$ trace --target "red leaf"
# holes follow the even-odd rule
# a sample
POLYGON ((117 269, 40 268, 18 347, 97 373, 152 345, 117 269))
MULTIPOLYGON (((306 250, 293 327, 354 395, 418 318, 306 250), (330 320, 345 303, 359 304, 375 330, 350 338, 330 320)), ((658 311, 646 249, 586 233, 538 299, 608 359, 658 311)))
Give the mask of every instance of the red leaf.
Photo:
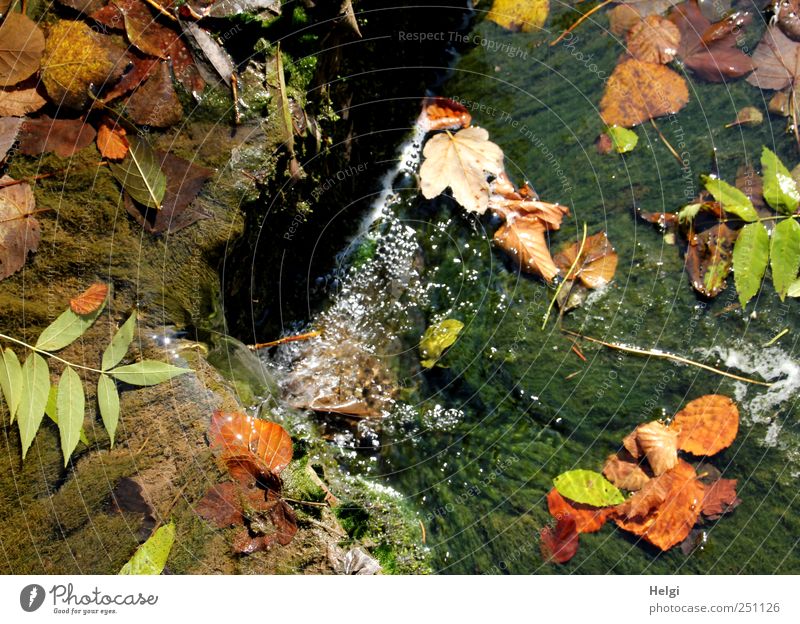
POLYGON ((444 97, 426 98, 423 102, 423 114, 421 122, 428 131, 433 131, 445 129, 461 129, 469 126, 472 118, 466 107, 458 102, 444 97))
POLYGON ((576 527, 576 521, 571 515, 565 514, 558 519, 555 526, 542 529, 540 533, 540 547, 543 559, 557 563, 566 563, 576 554, 579 544, 579 536, 576 527))
POLYGON ((264 473, 277 475, 288 465, 292 458, 292 444, 290 436, 280 425, 239 413, 229 413, 218 410, 214 412, 209 430, 210 447, 221 450, 223 459, 242 456, 251 457, 256 464, 264 473))
POLYGON ((195 508, 196 514, 222 528, 243 523, 242 506, 238 489, 235 483, 222 483, 210 488, 205 496, 195 508))
POLYGON ((22 153, 31 156, 39 155, 45 152, 54 152, 57 156, 65 158, 86 147, 94 141, 97 132, 82 119, 53 119, 45 115, 36 119, 27 119, 23 124, 19 137, 19 148, 22 153))
POLYGON ((554 488, 547 494, 548 508, 551 515, 556 519, 568 515, 574 518, 576 526, 577 533, 589 533, 598 531, 605 523, 612 509, 613 508, 600 508, 575 502, 565 498, 554 488))
POLYGON ((109 290, 108 285, 101 283, 95 283, 90 286, 82 293, 76 297, 70 300, 70 307, 75 314, 84 315, 95 312, 103 303, 108 295, 109 290))
POLYGON ((737 479, 719 479, 705 487, 701 511, 702 515, 709 520, 716 520, 724 514, 730 512, 741 503, 741 499, 739 499, 736 492, 737 479))

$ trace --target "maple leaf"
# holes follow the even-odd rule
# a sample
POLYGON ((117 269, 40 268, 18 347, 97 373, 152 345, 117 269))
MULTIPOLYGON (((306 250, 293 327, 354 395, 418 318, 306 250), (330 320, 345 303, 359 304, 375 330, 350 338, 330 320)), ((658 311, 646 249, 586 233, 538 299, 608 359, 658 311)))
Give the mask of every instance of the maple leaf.
POLYGON ((7 175, 0 178, 0 280, 5 278, 22 268, 29 252, 36 252, 40 239, 40 223, 31 215, 35 209, 35 201, 32 189, 29 184, 25 183, 14 184, 14 180, 7 175))
POLYGON ((493 239, 496 244, 513 257, 523 271, 539 275, 549 283, 559 272, 550 254, 546 238, 547 227, 544 221, 535 216, 517 216, 505 222, 495 233, 493 239))
POLYGON ((654 474, 658 476, 675 466, 678 460, 677 453, 678 434, 656 420, 639 426, 623 440, 623 447, 636 459, 645 456, 654 474))
POLYGON ((575 518, 568 514, 563 514, 558 518, 555 527, 546 527, 540 531, 540 550, 544 560, 559 563, 566 563, 576 554, 579 544, 579 535, 577 531, 575 518))
POLYGON ((627 48, 630 55, 642 61, 665 64, 675 59, 681 39, 680 31, 674 23, 663 17, 656 15, 651 15, 646 17, 631 28, 627 36, 627 48))
POLYGON ((21 153, 32 156, 39 155, 45 152, 52 152, 63 158, 69 157, 92 143, 96 135, 96 130, 82 119, 54 119, 45 115, 35 119, 26 119, 19 134, 19 148, 21 153))
POLYGON ((585 504, 578 503, 563 497, 554 487, 547 495, 548 508, 551 515, 557 519, 564 515, 570 515, 574 518, 576 525, 576 531, 579 533, 589 533, 598 531, 605 523, 612 509, 611 507, 600 508, 585 504))
POLYGON ((718 479, 705 487, 704 497, 702 504, 701 512, 704 517, 709 520, 715 520, 719 518, 723 515, 730 512, 741 503, 741 499, 739 499, 736 492, 737 479, 718 479))
POLYGON ((677 433, 678 447, 682 450, 697 455, 713 455, 726 448, 732 444, 738 432, 739 420, 739 412, 735 403, 727 396, 711 394, 700 397, 691 401, 681 410, 677 413, 671 423, 669 427, 677 433))
POLYGON ((502 150, 495 144, 488 140, 489 134, 484 128, 470 127, 453 134, 448 131, 434 136, 428 140, 423 151, 424 161, 420 168, 419 174, 423 196, 427 199, 431 199, 441 194, 446 188, 450 188, 456 201, 467 210, 481 215, 487 210, 489 202, 489 186, 487 176, 498 176, 504 172, 502 150))

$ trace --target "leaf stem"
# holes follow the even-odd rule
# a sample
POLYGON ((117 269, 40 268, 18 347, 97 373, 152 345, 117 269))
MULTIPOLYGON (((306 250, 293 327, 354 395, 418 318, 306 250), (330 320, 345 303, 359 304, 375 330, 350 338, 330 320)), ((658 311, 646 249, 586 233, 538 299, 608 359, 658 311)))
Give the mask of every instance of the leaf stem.
POLYGON ((618 0, 605 0, 585 13, 567 29, 561 33, 557 39, 550 43, 550 47, 557 44, 568 34, 572 32, 575 28, 592 15, 607 5, 618 0))
POLYGON ((102 374, 105 372, 99 369, 98 369, 77 364, 66 360, 50 352, 40 349, 25 342, 7 335, 0 333, 0 339, 4 339, 24 347, 39 354, 49 357, 72 367, 96 373, 102 374))
POLYGON ((560 283, 552 299, 551 300, 543 320, 542 329, 544 329, 549 319, 550 314, 555 303, 564 285, 575 268, 582 255, 587 236, 587 225, 585 222, 584 224, 582 240, 576 257, 564 278, 560 283))
POLYGON ((675 158, 679 165, 684 166, 683 160, 661 131, 656 124, 654 119, 650 119, 651 124, 657 133, 659 137, 673 157, 675 158))

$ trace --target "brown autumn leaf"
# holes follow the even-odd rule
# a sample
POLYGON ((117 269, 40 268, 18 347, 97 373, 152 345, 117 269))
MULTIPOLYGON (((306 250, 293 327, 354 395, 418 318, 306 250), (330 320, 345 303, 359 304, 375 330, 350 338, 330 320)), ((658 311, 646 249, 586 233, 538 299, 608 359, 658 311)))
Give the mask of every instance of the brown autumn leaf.
POLYGON ((711 227, 695 234, 688 242, 685 258, 685 267, 695 290, 708 297, 715 297, 726 287, 726 279, 731 272, 733 247, 739 231, 731 229, 724 223, 717 223, 711 227))
POLYGON ((565 498, 554 488, 547 495, 548 508, 551 515, 557 519, 564 515, 569 515, 574 518, 576 525, 576 531, 579 533, 590 533, 598 531, 605 523, 612 509, 611 507, 601 508, 575 502, 565 498))
POLYGON ((678 6, 671 12, 669 17, 681 31, 681 40, 677 55, 694 74, 705 80, 713 82, 723 82, 727 79, 742 77, 754 69, 754 61, 737 47, 737 34, 752 20, 749 13, 738 11, 731 14, 722 20, 712 24, 702 13, 695 0, 691 0, 678 6))
POLYGON ((159 59, 149 57, 143 58, 137 55, 132 54, 128 56, 130 62, 125 72, 117 83, 109 90, 104 95, 103 102, 109 102, 129 93, 143 84, 160 68, 161 63, 159 59))
POLYGON ((39 69, 45 47, 45 39, 44 35, 37 25, 23 13, 13 12, 6 15, 0 26, 0 86, 9 86, 14 85, 29 77, 39 69))
POLYGON ((669 426, 678 434, 678 448, 695 455, 704 455, 711 456, 730 446, 735 439, 738 432, 739 422, 739 412, 735 403, 728 397, 721 395, 709 394, 690 401, 682 410, 677 413, 669 426))
POLYGON ((86 15, 88 15, 104 6, 109 0, 58 0, 59 3, 86 15))
POLYGON ((241 456, 252 457, 263 473, 277 475, 288 465, 292 458, 292 442, 290 436, 280 425, 239 413, 225 412, 218 410, 214 412, 208 433, 211 449, 220 450, 223 458, 241 456))
POLYGON ((678 435, 657 420, 652 422, 640 425, 623 440, 623 446, 636 459, 645 457, 654 474, 658 476, 674 467, 678 463, 677 450, 678 435))
POLYGON ((600 102, 601 116, 607 125, 616 125, 628 128, 653 118, 676 112, 683 108, 688 101, 688 90, 685 80, 678 74, 664 65, 649 63, 635 59, 627 59, 618 64, 608 80, 605 92, 600 102))
POLYGON ((631 29, 642 21, 642 16, 636 8, 630 4, 622 3, 615 6, 607 13, 609 21, 609 29, 612 34, 618 37, 625 35, 631 29))
POLYGON ((701 511, 702 515, 708 520, 715 520, 719 518, 723 515, 732 511, 742 502, 738 497, 736 491, 737 479, 717 479, 710 484, 705 486, 704 496, 701 511))
POLYGON ((101 306, 108 296, 109 288, 107 284, 101 283, 94 283, 88 287, 85 291, 76 297, 70 300, 70 307, 73 312, 80 315, 86 315, 96 311, 101 306))
POLYGON ((2 117, 0 120, 0 163, 4 160, 8 152, 16 141, 24 120, 20 118, 10 117, 2 117))
POLYGON ((752 58, 755 68, 752 74, 747 78, 747 82, 762 89, 780 90, 789 87, 795 89, 800 72, 800 43, 789 39, 776 25, 771 25, 765 31, 753 54, 752 58))
POLYGON ((566 563, 576 554, 579 544, 579 538, 574 517, 565 513, 558 518, 555 526, 543 528, 540 532, 540 548, 543 559, 548 562, 566 563))
POLYGON ((619 527, 641 537, 650 543, 664 551, 683 541, 689 534, 698 519, 704 496, 704 486, 697 478, 694 467, 680 459, 675 467, 650 481, 627 501, 616 507, 613 519, 619 527))
POLYGON ((37 250, 40 239, 40 223, 31 215, 35 209, 35 199, 31 186, 26 183, 12 184, 16 181, 6 175, 0 178, 0 280, 4 279, 22 268, 29 252, 33 252, 37 250))
POLYGON ((517 216, 505 222, 495 233, 493 239, 498 246, 515 259, 522 271, 539 275, 549 283, 558 273, 558 269, 551 257, 546 238, 547 226, 542 220, 534 216, 517 216))
POLYGON ((168 153, 156 151, 156 155, 167 180, 166 190, 159 210, 138 206, 126 193, 125 200, 126 210, 146 231, 153 234, 174 233, 202 219, 210 218, 210 214, 201 208, 193 206, 193 202, 206 182, 213 174, 213 170, 197 165, 168 153))
POLYGON ((658 15, 651 15, 644 18, 631 28, 627 36, 627 45, 628 53, 633 57, 642 61, 664 64, 668 63, 674 59, 677 53, 681 38, 680 32, 677 26, 669 20, 658 15))
MULTIPOLYGON (((489 208, 503 217, 507 221, 518 216, 525 216, 536 217, 545 223, 548 230, 555 230, 559 229, 564 216, 569 214, 569 208, 563 205, 544 202, 537 199, 526 199, 520 193, 515 191, 517 198, 509 198, 493 195, 489 199, 489 208)), ((494 184, 497 180, 492 182, 492 190, 496 191, 494 184)))
POLYGON ((613 484, 618 488, 630 491, 638 491, 651 479, 652 473, 637 462, 637 461, 626 449, 608 457, 602 471, 604 476, 613 484))
POLYGON ((497 176, 504 172, 502 150, 495 144, 490 141, 488 132, 484 128, 470 127, 461 130, 454 134, 447 131, 435 135, 428 140, 423 151, 424 160, 419 171, 422 194, 427 199, 431 199, 441 194, 446 188, 450 188, 456 201, 468 211, 480 214, 485 213, 489 203, 489 184, 486 176, 497 176))
POLYGON ((122 127, 115 124, 105 117, 98 127, 96 141, 98 149, 103 157, 110 160, 120 160, 124 158, 128 152, 129 144, 126 136, 126 130, 122 127))
POLYGON ((39 81, 34 77, 25 80, 13 86, 0 88, 0 116, 16 116, 20 117, 28 114, 37 111, 45 105, 46 101, 40 92, 39 81))
POLYGON ((434 131, 447 129, 456 130, 468 127, 471 123, 472 118, 466 107, 458 102, 445 97, 430 97, 423 100, 423 113, 420 122, 427 131, 434 131))
POLYGON ((195 511, 198 515, 219 527, 223 528, 243 523, 243 507, 241 502, 239 489, 235 483, 225 482, 211 487, 203 498, 195 507, 195 511))
POLYGON ((796 41, 800 40, 800 2, 797 0, 782 0, 779 2, 775 2, 772 6, 775 13, 775 21, 782 32, 791 39, 796 41))
POLYGON ((606 285, 612 280, 616 270, 618 261, 618 257, 604 230, 586 238, 580 257, 578 257, 578 252, 581 246, 579 241, 563 247, 553 258, 565 280, 573 280, 577 279, 586 287, 592 289, 600 288, 606 285), (570 269, 577 257, 577 262, 574 269, 570 273, 570 269))
POLYGON ((183 108, 172 83, 172 78, 168 62, 162 61, 145 82, 131 94, 125 105, 125 111, 135 123, 160 128, 166 128, 179 122, 183 116, 183 108))
POLYGON ((66 158, 91 144, 95 140, 96 130, 82 119, 54 119, 46 115, 33 119, 26 119, 19 134, 19 146, 20 152, 27 155, 34 156, 47 152, 54 152, 58 157, 66 158))

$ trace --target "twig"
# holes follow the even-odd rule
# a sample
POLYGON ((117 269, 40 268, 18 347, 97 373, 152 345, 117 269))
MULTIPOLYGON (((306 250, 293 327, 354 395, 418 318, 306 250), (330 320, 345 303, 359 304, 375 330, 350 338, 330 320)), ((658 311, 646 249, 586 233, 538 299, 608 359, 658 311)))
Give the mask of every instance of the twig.
POLYGON ((656 124, 654 119, 650 119, 651 124, 657 133, 659 137, 673 157, 675 158, 679 165, 684 166, 683 160, 661 131, 656 124))
POLYGON ((605 0, 585 13, 567 29, 561 33, 557 39, 550 43, 550 46, 553 46, 560 42, 566 35, 572 32, 575 28, 592 15, 607 5, 618 0, 605 0))
POLYGON ((172 21, 178 22, 178 20, 175 16, 166 9, 164 7, 154 0, 145 0, 145 2, 155 9, 160 13, 172 21))
POLYGON ((769 387, 774 384, 752 379, 721 370, 702 363, 698 362, 676 355, 660 351, 636 348, 608 342, 565 329, 561 327, 561 331, 569 335, 616 350, 638 355, 648 356, 657 358, 670 360, 704 369, 714 373, 747 383, 769 387))
POLYGON ((587 359, 580 349, 575 342, 574 344, 573 342, 571 350, 584 362, 587 362, 587 359))
POLYGON ((421 530, 422 538, 422 543, 425 544, 426 542, 426 532, 425 527, 420 518, 418 521, 421 530))
POLYGON ((327 525, 312 518, 307 517, 302 520, 308 522, 325 530, 329 532, 335 536, 341 538, 347 537, 347 533, 342 530, 338 531, 331 527, 327 525))
POLYGON ((785 335, 790 332, 789 327, 785 328, 767 342, 762 345, 762 347, 768 347, 772 345, 785 335))
POLYGON ((286 497, 283 497, 283 500, 293 503, 298 504, 310 506, 321 507, 326 507, 330 506, 326 503, 322 503, 309 501, 298 500, 286 497))
POLYGON ((291 342, 310 339, 321 335, 321 331, 315 330, 314 331, 292 336, 287 336, 273 341, 262 343, 257 343, 253 345, 247 345, 252 350, 258 350, 263 348, 267 348, 280 345, 291 342))
POLYGON ((549 305, 543 320, 542 329, 544 329, 548 321, 552 309, 564 285, 575 268, 580 258, 584 248, 587 235, 587 224, 584 222, 583 236, 579 250, 569 270, 562 281, 560 283, 549 305))

